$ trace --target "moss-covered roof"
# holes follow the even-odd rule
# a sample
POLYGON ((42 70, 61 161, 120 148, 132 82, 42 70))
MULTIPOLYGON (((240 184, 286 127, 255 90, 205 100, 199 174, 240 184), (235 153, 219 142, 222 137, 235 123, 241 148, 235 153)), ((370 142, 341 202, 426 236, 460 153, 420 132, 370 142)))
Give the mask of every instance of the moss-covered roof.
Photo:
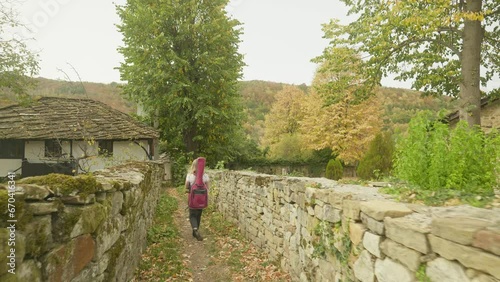
POLYGON ((0 139, 19 139, 32 140, 55 139, 80 140, 92 138, 96 140, 114 140, 147 139, 158 138, 159 134, 155 129, 140 122, 128 115, 112 108, 104 103, 88 99, 79 99, 52 97, 43 97, 26 106, 16 105, 0 108, 0 139))

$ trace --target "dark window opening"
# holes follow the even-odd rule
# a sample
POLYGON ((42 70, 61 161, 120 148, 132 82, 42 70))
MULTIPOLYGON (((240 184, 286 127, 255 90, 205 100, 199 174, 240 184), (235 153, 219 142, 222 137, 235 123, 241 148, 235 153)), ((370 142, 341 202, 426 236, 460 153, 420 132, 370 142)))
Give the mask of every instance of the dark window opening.
POLYGON ((0 140, 0 159, 21 159, 23 158, 24 148, 24 141, 20 140, 0 140))
POLYGON ((99 140, 98 143, 99 149, 98 147, 99 155, 108 156, 112 156, 113 154, 113 141, 111 140, 99 140))
POLYGON ((62 157, 62 148, 60 142, 57 140, 45 140, 45 157, 52 158, 57 158, 62 157))

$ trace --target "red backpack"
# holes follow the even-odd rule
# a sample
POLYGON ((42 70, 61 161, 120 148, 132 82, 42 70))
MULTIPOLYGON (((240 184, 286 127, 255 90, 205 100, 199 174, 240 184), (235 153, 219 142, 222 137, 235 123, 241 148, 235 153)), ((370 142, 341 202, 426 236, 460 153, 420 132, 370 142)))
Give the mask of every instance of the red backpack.
POLYGON ((188 207, 192 209, 203 209, 207 207, 208 203, 208 190, 203 180, 204 171, 206 158, 200 157, 198 159, 196 173, 195 181, 190 190, 188 198, 188 207))

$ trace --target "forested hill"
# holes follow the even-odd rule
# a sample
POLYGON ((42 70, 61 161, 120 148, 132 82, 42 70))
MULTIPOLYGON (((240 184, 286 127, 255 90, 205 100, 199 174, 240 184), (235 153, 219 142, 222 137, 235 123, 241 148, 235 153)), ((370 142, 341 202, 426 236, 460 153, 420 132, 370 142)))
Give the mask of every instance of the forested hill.
MULTIPOLYGON (((129 101, 120 95, 121 90, 118 83, 112 83, 108 84, 89 82, 72 82, 60 80, 55 80, 43 78, 36 78, 36 85, 34 89, 29 90, 29 94, 33 97, 41 97, 46 96, 57 97, 80 98, 86 98, 100 101, 116 109, 129 114, 136 112, 136 107, 134 103, 129 101)), ((0 107, 12 104, 14 100, 12 95, 0 92, 0 107)))
MULTIPOLYGON (((42 78, 37 78, 37 86, 29 92, 33 97, 48 96, 83 98, 88 98, 100 101, 109 105, 114 108, 126 113, 135 113, 136 105, 123 97, 118 83, 107 84, 88 82, 72 82, 42 78)), ((450 103, 444 98, 422 97, 420 92, 404 89, 381 87, 378 92, 378 96, 382 103, 384 113, 384 123, 389 126, 406 124, 409 120, 418 110, 427 109, 436 110, 450 108, 450 103)), ((247 119, 244 124, 247 134, 258 143, 263 134, 265 115, 268 114, 275 100, 275 95, 290 84, 256 80, 239 82, 239 90, 243 99, 243 105, 247 114, 247 119)), ((11 104, 13 100, 8 94, 0 93, 0 107, 11 104)), ((307 93, 311 88, 303 84, 294 86, 307 93)))
MULTIPOLYGON (((420 110, 430 110, 434 112, 441 110, 449 110, 453 109, 453 104, 447 96, 440 97, 422 96, 421 92, 407 89, 384 87, 379 87, 376 92, 381 106, 378 110, 382 113, 381 116, 383 120, 384 128, 390 128, 397 131, 404 130, 412 117, 420 110)), ((247 134, 259 144, 264 133, 265 125, 265 115, 269 113, 274 102, 276 94, 289 84, 261 81, 242 81, 240 84, 240 91, 242 95, 244 106, 248 116, 247 120, 244 125, 247 134)), ((294 86, 307 93, 310 91, 310 87, 303 84, 294 86)))

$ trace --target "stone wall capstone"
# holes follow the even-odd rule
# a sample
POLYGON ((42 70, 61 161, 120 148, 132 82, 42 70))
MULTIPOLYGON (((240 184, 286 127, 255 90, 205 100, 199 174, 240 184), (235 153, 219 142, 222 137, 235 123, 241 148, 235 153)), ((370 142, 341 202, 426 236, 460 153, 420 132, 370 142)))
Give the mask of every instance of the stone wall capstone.
MULTIPOLYGON (((0 281, 28 281, 32 282, 43 281, 65 282, 104 281, 131 281, 147 243, 147 231, 152 224, 161 189, 161 184, 164 171, 162 164, 154 162, 141 163, 137 162, 94 172, 96 187, 90 187, 91 193, 72 191, 61 192, 61 189, 39 184, 23 184, 24 179, 16 184, 15 200, 16 214, 15 246, 9 244, 12 234, 6 226, 0 226, 0 281), (11 252, 10 248, 15 248, 15 260, 7 257, 11 252), (15 274, 11 272, 13 266, 15 274), (14 265, 9 265, 13 260, 14 265)), ((0 195, 4 204, 7 187, 0 185, 0 195)), ((6 224, 5 214, 2 214, 2 225, 6 224)))
POLYGON ((342 184, 323 178, 284 177, 237 171, 209 171, 211 179, 211 194, 217 208, 225 217, 237 225, 242 233, 281 265, 282 269, 290 273, 293 281, 325 281, 402 282, 419 281, 488 282, 500 281, 500 209, 482 209, 469 206, 437 207, 400 203, 378 192, 378 188, 342 184))

